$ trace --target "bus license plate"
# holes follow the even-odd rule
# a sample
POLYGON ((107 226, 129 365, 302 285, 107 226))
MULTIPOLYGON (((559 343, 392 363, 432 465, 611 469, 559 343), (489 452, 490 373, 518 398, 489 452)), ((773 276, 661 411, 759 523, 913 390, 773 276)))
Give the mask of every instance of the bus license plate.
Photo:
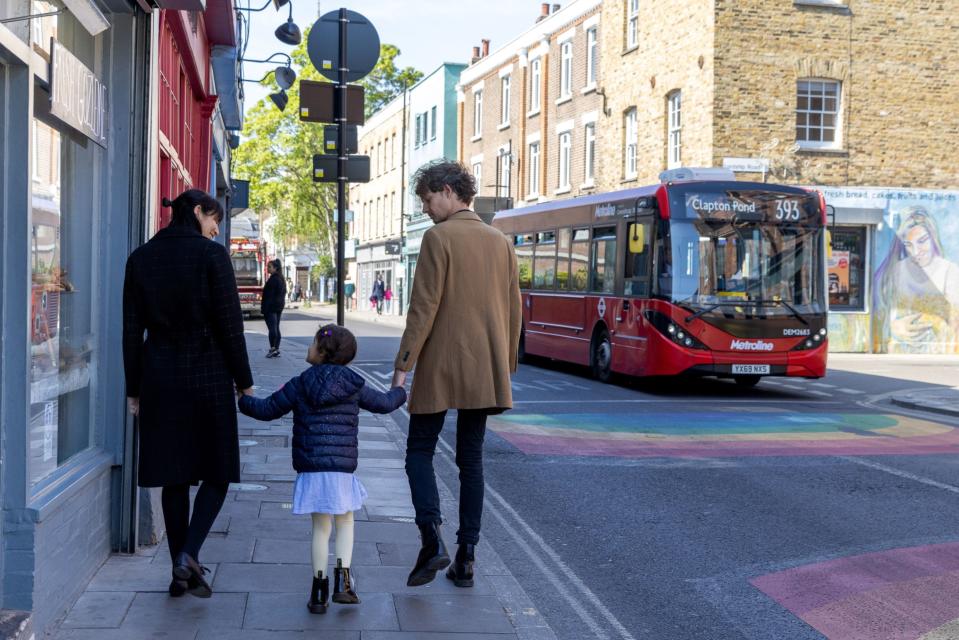
POLYGON ((770 372, 770 365, 766 364, 732 364, 732 374, 763 374, 768 375, 770 372))

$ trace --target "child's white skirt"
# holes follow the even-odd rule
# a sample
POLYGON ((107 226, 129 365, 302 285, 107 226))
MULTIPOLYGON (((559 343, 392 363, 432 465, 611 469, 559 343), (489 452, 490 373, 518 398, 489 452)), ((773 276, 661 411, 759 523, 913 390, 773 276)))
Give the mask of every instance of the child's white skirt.
POLYGON ((338 472, 304 472, 298 474, 295 482, 292 511, 295 514, 323 513, 330 514, 342 514, 360 509, 368 495, 367 490, 354 474, 338 472))

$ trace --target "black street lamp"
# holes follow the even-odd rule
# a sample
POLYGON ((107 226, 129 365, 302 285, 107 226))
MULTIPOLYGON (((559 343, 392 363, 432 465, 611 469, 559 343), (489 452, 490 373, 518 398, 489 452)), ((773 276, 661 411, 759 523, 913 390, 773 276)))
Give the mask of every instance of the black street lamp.
POLYGON ((283 43, 296 46, 301 43, 302 37, 300 28, 293 22, 292 13, 292 3, 288 0, 269 0, 266 4, 259 8, 253 8, 237 7, 237 11, 258 12, 266 9, 272 4, 277 11, 283 6, 289 4, 289 14, 287 22, 279 26, 274 32, 276 37, 283 43))

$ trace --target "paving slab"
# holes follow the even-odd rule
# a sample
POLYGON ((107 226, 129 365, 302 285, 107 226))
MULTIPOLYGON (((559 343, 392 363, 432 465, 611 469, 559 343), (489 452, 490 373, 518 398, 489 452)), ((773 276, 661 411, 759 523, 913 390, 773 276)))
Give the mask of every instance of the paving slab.
MULTIPOLYGON (((245 629, 241 630, 201 630, 195 640, 317 640, 317 634, 304 631, 291 631, 257 630, 245 629)), ((362 635, 360 631, 350 631, 338 630, 335 636, 335 640, 362 640, 362 635)))
MULTIPOLYGON (((209 536, 200 550, 199 559, 204 565, 226 563, 236 563, 251 562, 256 540, 252 537, 245 537, 240 533, 223 536, 209 536)), ((173 565, 164 540, 163 546, 165 553, 158 553, 154 559, 154 564, 163 564, 169 569, 173 565)))
POLYGON ((450 595, 445 594, 436 596, 424 595, 395 595, 394 600, 401 631, 434 631, 470 633, 515 634, 514 629, 498 599, 494 596, 462 595, 450 595))
POLYGON ((155 631, 167 631, 176 630, 194 634, 202 628, 213 629, 238 629, 242 627, 244 610, 246 606, 247 594, 215 593, 210 599, 201 599, 187 595, 177 598, 171 598, 165 593, 137 593, 119 629, 128 631, 130 639, 141 637, 141 633, 155 631))
MULTIPOLYGON (((308 564, 311 560, 311 540, 297 541, 257 539, 253 559, 253 563, 280 564, 308 564)), ((379 566, 381 562, 376 543, 361 542, 354 544, 352 560, 352 565, 357 567, 364 566, 379 566)), ((334 562, 334 543, 331 541, 330 548, 331 567, 334 562)))
MULTIPOLYGON (((335 631, 400 630, 392 595, 387 593, 365 593, 360 595, 362 602, 358 605, 331 605, 327 613, 322 615, 311 614, 306 607, 309 590, 292 593, 250 593, 244 625, 245 629, 299 630, 313 632, 335 631)), ((310 637, 322 637, 313 633, 310 637)))
MULTIPOLYGON (((132 556, 112 556, 99 570, 87 587, 88 592, 104 591, 111 592, 161 592, 166 594, 172 577, 170 564, 154 563, 153 558, 132 556)), ((209 564, 210 573, 208 580, 216 576, 217 564, 209 564)))
POLYGON ((119 627, 136 594, 132 592, 119 593, 115 592, 86 592, 79 598, 62 624, 62 628, 114 628, 119 627))

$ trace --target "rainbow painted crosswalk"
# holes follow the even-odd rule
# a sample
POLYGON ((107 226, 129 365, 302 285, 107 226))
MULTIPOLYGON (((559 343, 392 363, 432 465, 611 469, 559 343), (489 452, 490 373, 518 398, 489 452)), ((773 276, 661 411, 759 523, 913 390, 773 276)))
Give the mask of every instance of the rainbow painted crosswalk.
POLYGON ((808 413, 758 407, 736 407, 736 409, 678 412, 570 413, 535 414, 510 412, 490 419, 489 427, 524 453, 534 455, 608 456, 629 458, 662 457, 797 456, 839 455, 911 455, 959 453, 959 429, 945 425, 906 416, 862 413, 808 413))

